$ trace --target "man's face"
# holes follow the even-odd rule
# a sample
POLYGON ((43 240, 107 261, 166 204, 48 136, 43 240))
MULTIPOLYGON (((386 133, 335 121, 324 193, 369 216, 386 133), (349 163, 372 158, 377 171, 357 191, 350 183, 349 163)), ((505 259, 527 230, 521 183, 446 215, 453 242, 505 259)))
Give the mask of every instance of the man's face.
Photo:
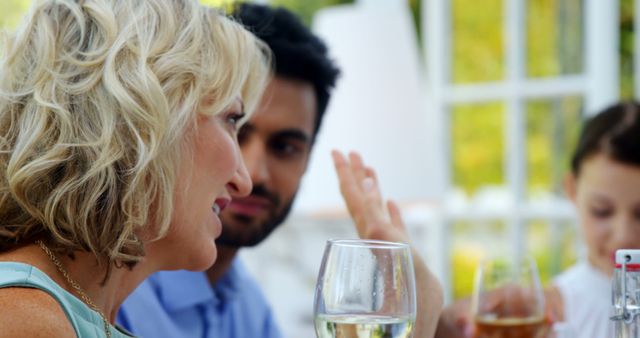
POLYGON ((245 163, 253 182, 253 190, 248 197, 234 199, 222 214, 223 230, 217 244, 239 247, 256 245, 268 236, 274 228, 284 221, 291 207, 302 177, 306 169, 311 149, 316 112, 316 99, 314 89, 310 83, 278 77, 275 77, 267 87, 261 103, 253 117, 242 128, 238 137, 245 163))

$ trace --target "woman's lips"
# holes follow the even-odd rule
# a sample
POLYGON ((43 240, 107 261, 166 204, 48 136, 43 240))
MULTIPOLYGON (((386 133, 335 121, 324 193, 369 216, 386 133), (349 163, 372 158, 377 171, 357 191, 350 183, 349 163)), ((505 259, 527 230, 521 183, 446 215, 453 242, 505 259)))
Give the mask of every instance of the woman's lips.
POLYGON ((223 198, 220 198, 216 199, 212 208, 216 215, 220 215, 221 212, 229 205, 230 201, 229 199, 223 198))

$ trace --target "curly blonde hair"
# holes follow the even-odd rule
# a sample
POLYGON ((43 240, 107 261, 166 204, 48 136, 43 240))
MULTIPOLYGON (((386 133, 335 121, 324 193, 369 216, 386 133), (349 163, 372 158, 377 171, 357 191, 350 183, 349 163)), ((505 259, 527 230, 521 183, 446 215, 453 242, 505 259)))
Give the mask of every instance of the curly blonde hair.
POLYGON ((45 239, 57 252, 69 254, 77 250, 92 252, 101 261, 131 264, 143 255, 141 242, 136 237, 137 230, 151 228, 160 237, 167 231, 172 213, 173 193, 178 165, 188 149, 188 130, 194 125, 197 114, 216 114, 222 112, 239 97, 243 99, 247 112, 252 111, 260 97, 269 73, 269 53, 266 47, 239 25, 215 10, 199 5, 196 0, 45 0, 36 2, 17 30, 7 37, 0 69, 0 252, 30 243, 39 238, 45 239))

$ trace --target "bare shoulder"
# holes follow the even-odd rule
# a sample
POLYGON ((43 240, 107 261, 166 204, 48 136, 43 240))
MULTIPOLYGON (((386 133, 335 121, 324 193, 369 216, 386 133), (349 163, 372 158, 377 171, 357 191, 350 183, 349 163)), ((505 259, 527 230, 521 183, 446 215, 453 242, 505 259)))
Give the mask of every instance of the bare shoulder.
POLYGON ((32 337, 36 338, 45 337, 76 337, 75 333, 71 324, 65 314, 62 308, 54 298, 44 291, 32 288, 16 287, 10 287, 8 288, 0 288, 0 328, 0 338, 17 337, 32 337))

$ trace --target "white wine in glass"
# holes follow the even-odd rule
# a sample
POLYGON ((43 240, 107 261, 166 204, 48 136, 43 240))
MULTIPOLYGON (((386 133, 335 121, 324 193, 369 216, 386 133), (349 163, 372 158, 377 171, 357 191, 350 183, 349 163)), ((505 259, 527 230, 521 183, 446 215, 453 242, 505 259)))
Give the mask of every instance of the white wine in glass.
POLYGON ((415 278, 411 253, 408 244, 379 241, 363 240, 329 240, 326 246, 316 286, 314 308, 316 333, 318 338, 411 338, 416 315, 416 305, 415 278))

